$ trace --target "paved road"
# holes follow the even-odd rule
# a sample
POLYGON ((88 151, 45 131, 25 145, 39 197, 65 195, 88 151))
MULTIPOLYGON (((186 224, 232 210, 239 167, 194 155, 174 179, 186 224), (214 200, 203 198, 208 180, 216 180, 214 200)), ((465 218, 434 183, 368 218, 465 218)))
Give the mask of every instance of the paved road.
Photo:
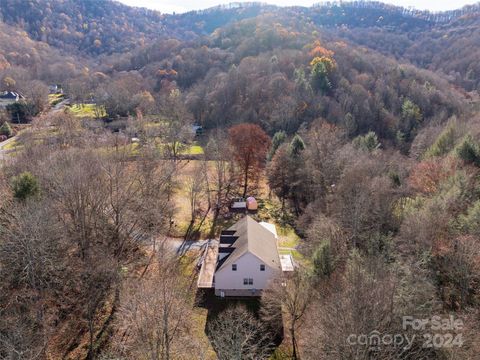
MULTIPOLYGON (((198 250, 204 248, 209 242, 213 244, 218 240, 199 240, 195 241, 191 240, 184 240, 180 238, 166 237, 160 236, 155 239, 156 247, 158 247, 162 244, 167 244, 171 249, 180 254, 184 253, 189 250, 198 250)), ((143 237, 139 234, 136 239, 138 241, 142 241, 146 244, 152 244, 153 239, 149 239, 148 237, 143 237)))
POLYGON ((191 250, 200 250, 205 247, 208 243, 212 243, 216 241, 217 240, 201 240, 195 241, 187 240, 183 240, 175 238, 168 238, 167 241, 170 246, 179 254, 183 254, 188 251, 191 250))
POLYGON ((10 138, 5 141, 0 143, 0 163, 7 159, 9 150, 5 150, 4 147, 8 145, 10 143, 14 141, 15 141, 16 137, 17 136, 10 138))

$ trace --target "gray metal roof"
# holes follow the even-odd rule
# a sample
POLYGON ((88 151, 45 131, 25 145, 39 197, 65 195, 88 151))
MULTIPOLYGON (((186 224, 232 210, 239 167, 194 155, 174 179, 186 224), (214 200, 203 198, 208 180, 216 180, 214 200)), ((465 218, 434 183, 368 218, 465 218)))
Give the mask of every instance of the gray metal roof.
POLYGON ((230 231, 234 231, 234 236, 238 238, 231 244, 226 246, 234 249, 230 255, 223 261, 219 265, 217 271, 222 269, 228 267, 247 252, 251 253, 263 261, 265 265, 274 268, 281 269, 281 265, 277 247, 276 239, 272 233, 249 216, 247 215, 227 230, 230 231))
POLYGON ((16 92, 8 91, 3 91, 5 92, 0 92, 0 98, 3 99, 24 99, 24 96, 16 92))

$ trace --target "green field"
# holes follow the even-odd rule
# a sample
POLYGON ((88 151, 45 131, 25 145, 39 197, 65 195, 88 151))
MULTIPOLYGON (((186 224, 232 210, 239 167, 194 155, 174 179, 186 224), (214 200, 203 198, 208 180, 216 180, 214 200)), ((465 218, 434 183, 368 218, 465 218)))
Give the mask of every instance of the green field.
MULTIPOLYGON (((183 147, 179 149, 178 149, 177 153, 180 155, 187 156, 204 155, 204 151, 203 147, 196 142, 194 142, 190 145, 184 145, 186 144, 181 145, 183 147)), ((167 146, 164 144, 160 144, 156 146, 160 152, 161 151, 166 150, 165 146, 167 146)))
POLYGON ((193 144, 188 146, 184 149, 181 152, 182 155, 203 155, 204 153, 203 147, 197 144, 193 144))
POLYGON ((74 104, 68 107, 69 111, 75 116, 85 118, 83 117, 96 118, 102 118, 107 116, 107 114, 104 107, 102 106, 98 106, 95 104, 89 103, 91 104, 74 104))
POLYGON ((0 147, 1 150, 9 151, 14 150, 21 150, 23 147, 23 145, 15 140, 13 140, 4 145, 0 147))
POLYGON ((64 95, 62 94, 49 94, 48 97, 49 104, 50 106, 54 106, 61 102, 64 98, 64 95))
POLYGON ((137 143, 132 143, 125 145, 121 145, 117 148, 113 146, 105 147, 98 148, 99 153, 105 155, 109 155, 114 154, 117 150, 122 153, 126 153, 124 154, 129 157, 132 156, 138 156, 139 154, 139 144, 137 143))
POLYGON ((277 229, 277 233, 279 237, 279 246, 281 247, 292 248, 296 248, 299 243, 300 239, 298 235, 297 235, 292 227, 288 225, 282 226, 280 224, 276 224, 277 229))
POLYGON ((0 148, 3 150, 11 150, 18 146, 19 144, 15 141, 17 140, 12 140, 14 141, 11 141, 5 145, 0 148))
MULTIPOLYGON (((180 155, 203 155, 203 148, 195 143, 187 146, 180 151, 180 155)), ((119 147, 122 151, 126 151, 131 156, 135 156, 139 155, 139 151, 140 143, 132 143, 127 145, 123 145, 119 147)), ((107 153, 115 151, 115 147, 110 147, 106 148, 101 149, 107 153)), ((157 146, 158 151, 161 151, 163 146, 161 144, 157 146)))

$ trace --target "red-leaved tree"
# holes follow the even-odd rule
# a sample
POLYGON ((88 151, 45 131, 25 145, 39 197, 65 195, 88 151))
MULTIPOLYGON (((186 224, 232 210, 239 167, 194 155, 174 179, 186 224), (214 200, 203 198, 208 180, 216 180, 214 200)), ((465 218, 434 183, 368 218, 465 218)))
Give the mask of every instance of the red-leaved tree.
POLYGON ((253 124, 245 123, 231 127, 228 132, 230 145, 232 146, 234 158, 241 171, 243 182, 243 196, 246 196, 248 187, 249 181, 254 181, 259 179, 261 169, 265 166, 266 155, 271 143, 269 136, 262 130, 260 126, 253 124))

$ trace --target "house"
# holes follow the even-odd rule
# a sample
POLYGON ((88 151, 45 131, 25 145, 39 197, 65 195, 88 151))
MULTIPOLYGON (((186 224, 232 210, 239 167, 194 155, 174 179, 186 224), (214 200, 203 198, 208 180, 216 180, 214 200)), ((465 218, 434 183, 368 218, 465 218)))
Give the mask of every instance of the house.
POLYGON ((196 136, 199 136, 203 134, 204 130, 202 126, 198 124, 193 124, 191 128, 192 133, 196 136))
POLYGON ((282 272, 281 263, 277 247, 277 241, 273 233, 250 217, 246 216, 226 230, 222 231, 218 247, 218 252, 212 285, 217 296, 260 296, 262 290, 268 286, 270 280, 282 272))
POLYGON ((276 230, 276 226, 274 224, 261 221, 259 224, 264 227, 268 230, 274 235, 275 239, 279 240, 278 239, 278 235, 276 230))
POLYGON ((49 93, 52 94, 63 94, 63 90, 61 86, 62 85, 55 84, 51 84, 53 85, 49 85, 49 93))
POLYGON ((0 94, 0 99, 3 100, 7 100, 18 101, 24 99, 24 96, 16 92, 9 91, 5 91, 1 93, 0 94))
POLYGON ((3 91, 5 92, 0 92, 0 108, 5 107, 8 105, 12 104, 25 99, 22 95, 16 92, 8 91, 3 91))

